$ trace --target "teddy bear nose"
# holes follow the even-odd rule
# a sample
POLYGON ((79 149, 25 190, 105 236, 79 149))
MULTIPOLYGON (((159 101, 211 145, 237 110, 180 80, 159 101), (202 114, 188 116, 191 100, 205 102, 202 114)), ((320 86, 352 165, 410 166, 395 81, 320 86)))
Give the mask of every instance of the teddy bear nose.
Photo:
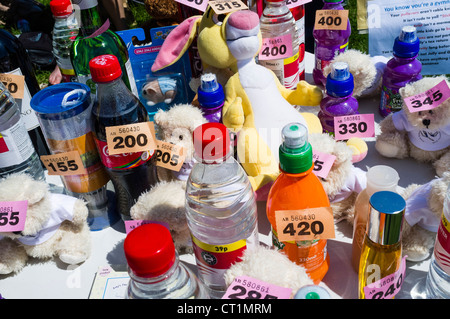
POLYGON ((430 125, 431 121, 428 119, 424 119, 422 122, 424 126, 428 127, 430 125))

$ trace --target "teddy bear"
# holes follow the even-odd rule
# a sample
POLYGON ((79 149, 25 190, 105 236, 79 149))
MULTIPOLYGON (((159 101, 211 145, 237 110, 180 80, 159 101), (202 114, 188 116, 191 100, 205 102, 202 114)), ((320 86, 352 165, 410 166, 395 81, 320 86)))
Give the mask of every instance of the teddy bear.
POLYGON ((150 20, 152 24, 149 28, 158 27, 168 26, 177 24, 181 22, 179 14, 178 5, 176 1, 170 0, 144 0, 145 9, 151 18, 150 20))
POLYGON ((258 245, 250 249, 246 249, 239 261, 235 263, 225 272, 224 277, 226 285, 230 286, 234 279, 241 276, 246 276, 266 282, 277 286, 291 289, 291 298, 301 288, 310 285, 314 285, 314 283, 307 273, 304 267, 293 262, 283 253, 272 248, 262 245, 258 245))
POLYGON ((278 148, 281 143, 281 129, 290 122, 298 122, 306 126, 310 133, 323 131, 318 116, 309 112, 301 113, 294 108, 298 105, 311 106, 318 106, 322 98, 322 89, 301 80, 295 90, 285 88, 272 71, 256 63, 255 56, 259 53, 262 43, 258 14, 249 10, 240 10, 218 16, 209 4, 203 16, 194 16, 185 20, 172 31, 165 40, 151 70, 155 72, 173 64, 181 57, 195 39, 204 71, 213 66, 216 70, 210 72, 217 75, 219 83, 223 72, 228 72, 228 78, 224 84, 225 100, 222 110, 222 120, 224 125, 237 136, 237 157, 247 174, 254 190, 259 189, 275 180, 279 173, 278 148))
POLYGON ((434 246, 439 225, 441 221, 445 196, 450 182, 450 172, 445 172, 442 177, 437 177, 429 182, 422 185, 414 184, 408 185, 400 194, 405 198, 406 204, 404 221, 402 231, 402 254, 407 257, 407 261, 418 262, 424 260, 429 257, 431 250, 434 246))
POLYGON ((25 265, 29 258, 47 259, 58 257, 64 264, 73 265, 81 263, 89 258, 91 251, 91 233, 87 222, 88 208, 83 200, 64 194, 50 193, 48 184, 44 181, 35 180, 28 174, 11 174, 0 181, 0 201, 27 201, 27 207, 23 229, 19 231, 7 232, 0 232, 0 274, 18 273, 25 265))
POLYGON ((354 207, 356 198, 360 192, 366 188, 367 183, 366 172, 358 167, 354 166, 353 153, 352 149, 345 141, 336 141, 330 134, 320 134, 316 133, 308 135, 308 139, 314 152, 317 152, 331 155, 335 157, 332 165, 326 177, 319 177, 320 180, 329 198, 333 213, 334 218, 336 223, 343 219, 353 225, 354 207))
POLYGON ((160 110, 155 114, 154 120, 157 138, 162 141, 182 146, 185 157, 185 159, 180 171, 174 171, 158 166, 157 171, 158 183, 151 188, 148 192, 142 194, 131 208, 130 214, 133 220, 149 220, 163 222, 168 224, 176 247, 179 253, 192 253, 192 248, 190 238, 190 233, 187 224, 186 216, 185 199, 186 181, 195 162, 193 151, 194 149, 192 135, 194 129, 202 124, 207 122, 199 108, 189 104, 176 104, 166 111, 160 110))
POLYGON ((445 172, 450 170, 450 99, 444 101, 435 108, 424 111, 419 111, 411 112, 405 103, 404 99, 423 93, 433 88, 439 83, 445 80, 448 86, 448 79, 444 76, 436 76, 434 77, 426 77, 418 81, 407 84, 399 90, 403 102, 401 110, 390 114, 380 122, 380 128, 381 132, 377 135, 375 145, 376 150, 385 157, 396 158, 400 159, 410 157, 421 162, 431 163, 435 170, 437 175, 440 176, 445 172))

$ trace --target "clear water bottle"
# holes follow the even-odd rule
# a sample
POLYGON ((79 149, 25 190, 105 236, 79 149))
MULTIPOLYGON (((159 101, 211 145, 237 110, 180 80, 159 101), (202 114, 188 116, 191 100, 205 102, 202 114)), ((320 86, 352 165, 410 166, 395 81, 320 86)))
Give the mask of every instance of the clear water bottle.
POLYGON ((448 187, 444 203, 443 212, 437 235, 433 254, 431 259, 429 272, 427 277, 426 288, 427 299, 450 299, 450 222, 450 187, 448 187))
MULTIPOLYGON (((281 59, 273 59, 273 52, 271 55, 270 60, 263 60, 264 55, 262 50, 258 63, 272 70, 277 76, 280 81, 286 88, 295 89, 300 77, 299 51, 300 41, 298 32, 296 22, 291 12, 287 6, 284 0, 266 0, 266 6, 260 18, 260 26, 261 34, 263 39, 277 39, 276 42, 281 37, 287 35, 291 35, 291 41, 288 45, 292 45, 292 55, 281 59)), ((282 53, 281 44, 278 52, 282 53)))
POLYGON ((35 150, 20 113, 18 105, 4 85, 0 81, 0 178, 6 177, 7 175, 15 173, 27 173, 37 180, 45 180, 44 172, 38 156, 35 150))
POLYGON ((128 265, 130 278, 126 299, 207 299, 208 296, 204 287, 192 271, 179 260, 170 232, 166 227, 159 224, 144 224, 132 230, 125 239, 124 244, 124 250, 128 265))
POLYGON ((192 170, 186 185, 186 201, 188 225, 192 236, 193 247, 200 279, 205 285, 211 298, 221 298, 227 289, 224 277, 226 270, 241 257, 245 249, 251 249, 259 245, 256 203, 253 191, 247 176, 241 165, 233 158, 229 132, 223 124, 217 123, 206 123, 196 128, 193 133, 194 143, 194 155, 197 161, 192 170))
POLYGON ((69 82, 76 81, 75 71, 74 70, 71 62, 70 55, 71 46, 79 31, 79 23, 75 15, 72 4, 70 0, 52 0, 50 3, 50 7, 55 20, 53 31, 53 53, 56 59, 57 64, 61 71, 62 77, 63 77, 62 82, 69 82))

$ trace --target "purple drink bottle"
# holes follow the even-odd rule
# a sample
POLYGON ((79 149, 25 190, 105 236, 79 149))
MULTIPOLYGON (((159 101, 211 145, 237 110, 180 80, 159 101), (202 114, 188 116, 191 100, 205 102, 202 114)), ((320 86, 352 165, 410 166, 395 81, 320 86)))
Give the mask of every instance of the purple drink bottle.
POLYGON ((331 67, 331 71, 326 80, 326 97, 321 101, 320 108, 318 115, 322 125, 324 133, 328 133, 334 135, 334 117, 339 116, 358 114, 358 107, 359 105, 357 99, 352 96, 352 94, 354 87, 354 82, 352 74, 349 71, 349 65, 345 62, 334 62, 331 67))
POLYGON ((212 73, 206 73, 201 76, 201 84, 198 90, 198 101, 201 107, 204 116, 208 122, 222 123, 222 109, 225 99, 224 91, 221 85, 217 81, 216 75, 212 73))
POLYGON ((395 39, 393 49, 393 58, 390 59, 387 64, 383 74, 381 98, 380 103, 380 113, 384 118, 391 113, 401 110, 402 106, 402 99, 398 91, 402 87, 411 82, 417 81, 422 78, 421 74, 422 66, 421 62, 416 59, 420 49, 420 41, 416 35, 416 28, 412 25, 403 27, 399 36, 395 39))
MULTIPOLYGON (((323 70, 325 66, 329 65, 335 56, 345 51, 348 46, 348 42, 351 32, 350 20, 347 20, 347 28, 344 30, 333 30, 323 29, 319 30, 313 29, 313 36, 315 40, 314 44, 315 62, 313 73, 313 79, 316 84, 325 86, 326 82, 326 79, 323 74, 323 70)), ((343 0, 323 0, 324 3, 323 10, 344 10, 342 4, 343 0)))

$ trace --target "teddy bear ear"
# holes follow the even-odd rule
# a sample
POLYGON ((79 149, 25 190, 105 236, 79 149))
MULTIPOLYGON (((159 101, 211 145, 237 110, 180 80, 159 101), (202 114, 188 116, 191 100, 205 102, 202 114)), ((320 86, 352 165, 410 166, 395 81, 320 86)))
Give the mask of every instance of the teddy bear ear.
POLYGON ((337 141, 334 147, 332 155, 336 156, 336 157, 334 165, 340 165, 347 162, 351 162, 353 153, 351 149, 347 146, 347 144, 341 141, 337 141))
POLYGON ((154 121, 158 126, 162 127, 166 125, 168 120, 168 116, 164 110, 161 109, 160 108, 154 116, 154 121))

